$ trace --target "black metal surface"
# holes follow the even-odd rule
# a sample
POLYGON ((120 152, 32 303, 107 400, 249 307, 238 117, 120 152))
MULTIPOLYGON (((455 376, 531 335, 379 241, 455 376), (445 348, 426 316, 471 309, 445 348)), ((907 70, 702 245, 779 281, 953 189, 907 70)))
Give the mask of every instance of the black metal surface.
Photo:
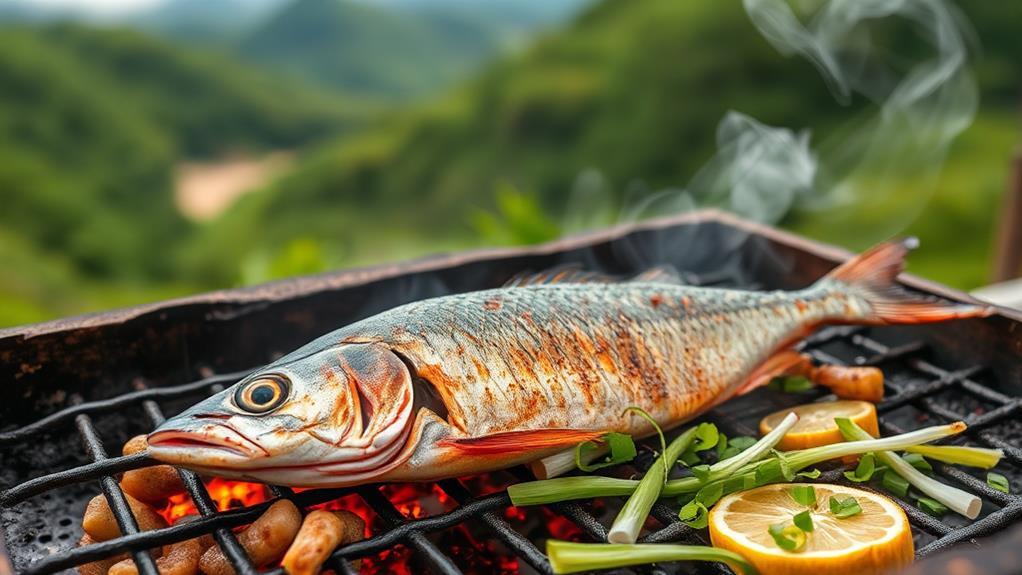
MULTIPOLYGON (((163 420, 163 409, 179 409, 248 373, 244 370, 201 378, 184 384, 143 387, 156 382, 134 379, 132 391, 52 410, 49 415, 0 432, 0 464, 14 461, 14 449, 77 432, 86 443, 91 461, 7 484, 0 494, 0 509, 17 511, 27 501, 98 480, 126 536, 85 547, 74 547, 72 540, 53 552, 18 565, 18 550, 7 532, 8 549, 22 574, 51 573, 124 552, 131 552, 143 573, 157 573, 146 550, 211 532, 239 574, 257 573, 231 529, 251 522, 269 506, 269 502, 238 510, 217 512, 198 476, 184 471, 180 474, 202 517, 194 521, 139 534, 114 474, 154 463, 142 455, 107 458, 95 422, 123 418, 125 413, 145 413, 144 427, 153 428, 163 420)), ((953 441, 1004 449, 1006 455, 998 471, 1008 476, 1016 490, 1022 483, 1022 451, 1018 448, 1022 427, 1017 421, 1022 401, 987 362, 988 350, 975 350, 975 363, 963 363, 969 343, 965 342, 953 353, 936 343, 915 338, 916 331, 885 328, 828 327, 815 335, 803 347, 819 360, 852 365, 876 365, 887 375, 887 397, 878 407, 884 434, 960 419, 971 425, 966 433, 953 441)), ((461 480, 440 481, 439 488, 458 504, 452 511, 410 520, 399 512, 376 485, 352 489, 318 489, 295 493, 286 488, 270 488, 276 496, 288 498, 304 508, 356 493, 387 525, 367 539, 336 549, 330 564, 341 573, 354 572, 349 561, 378 554, 399 544, 410 548, 419 566, 437 574, 461 573, 449 550, 434 545, 429 536, 471 521, 518 559, 523 572, 550 573, 550 566, 541 548, 501 515, 511 504, 505 492, 478 496, 461 480)), ((1022 520, 1022 497, 1000 493, 971 472, 942 465, 933 465, 942 480, 982 496, 985 504, 980 519, 971 522, 952 515, 937 520, 921 511, 910 501, 898 500, 912 522, 918 556, 932 555, 962 541, 977 544, 981 538, 1022 520)), ((715 422, 729 436, 756 434, 755 425, 765 413, 790 405, 829 398, 819 393, 788 395, 760 390, 715 408, 703 418, 715 422)), ((678 504, 663 500, 652 509, 656 526, 643 534, 641 541, 707 544, 706 532, 688 528, 677 520, 678 504)), ((732 267, 727 270, 688 270, 687 279, 696 284, 778 287, 772 276, 732 267)), ((582 501, 548 506, 549 510, 577 525, 584 539, 601 540, 607 535, 602 515, 582 501)), ((683 572, 727 573, 727 567, 707 564, 638 569, 650 573, 683 572)), ((829 469, 823 477, 830 482, 845 483, 839 470, 829 469)), ((618 474, 642 471, 641 455, 634 468, 617 469, 618 474)), ((517 481, 530 479, 527 470, 511 470, 517 481)), ((615 500, 606 502, 612 508, 621 502, 615 500)))

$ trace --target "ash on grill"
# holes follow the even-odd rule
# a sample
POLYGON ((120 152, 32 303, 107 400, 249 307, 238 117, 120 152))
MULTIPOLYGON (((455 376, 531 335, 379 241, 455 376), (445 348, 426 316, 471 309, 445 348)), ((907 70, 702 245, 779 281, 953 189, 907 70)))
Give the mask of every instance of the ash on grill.
MULTIPOLYGON (((158 573, 148 550, 210 534, 237 574, 257 573, 234 531, 260 517, 275 499, 286 498, 305 511, 317 508, 350 510, 366 521, 365 539, 340 546, 325 565, 337 573, 429 572, 438 573, 551 573, 541 546, 546 538, 605 541, 606 525, 622 503, 614 498, 533 508, 513 508, 503 488, 512 482, 532 479, 525 469, 426 484, 375 485, 355 488, 297 490, 212 479, 205 483, 191 472, 178 471, 187 495, 175 496, 160 512, 170 525, 142 533, 132 516, 116 475, 156 464, 140 453, 117 457, 107 455, 132 435, 149 431, 165 418, 242 377, 247 371, 212 375, 188 382, 171 374, 160 378, 110 377, 76 388, 53 384, 25 392, 29 414, 21 411, 0 434, 0 513, 6 550, 0 546, 0 575, 12 569, 23 574, 51 573, 127 553, 144 574, 158 573), (124 536, 78 547, 82 509, 98 491, 102 492, 124 536)), ((249 327, 259 317, 268 332, 291 321, 301 339, 401 302, 439 293, 435 286, 447 284, 454 290, 483 289, 527 267, 536 269, 569 260, 616 272, 631 271, 620 256, 630 250, 653 252, 699 236, 707 255, 675 258, 691 283, 758 288, 787 288, 810 283, 837 260, 833 251, 717 214, 703 215, 564 242, 556 246, 498 254, 489 253, 327 278, 315 291, 297 282, 266 297, 271 303, 241 304, 226 312, 211 298, 203 313, 189 315, 200 301, 169 306, 163 312, 181 310, 179 333, 215 324, 229 333, 249 327), (341 293, 360 296, 361 307, 325 308, 335 312, 318 319, 314 302, 336 301, 341 293), (713 267, 725 257, 712 251, 735 244, 742 237, 740 256, 723 271, 713 267), (405 279, 433 277, 428 293, 409 291, 405 279), (372 298, 382 285, 386 301, 372 298)), ((999 317, 927 332, 914 328, 826 328, 805 343, 804 350, 826 363, 878 366, 886 375, 886 399, 877 406, 884 435, 935 423, 963 420, 970 425, 964 437, 953 440, 1003 449, 1005 456, 999 469, 1015 485, 1022 483, 1020 409, 1017 356, 1022 349, 1022 321, 999 317)), ((918 555, 930 555, 962 542, 976 543, 1011 524, 1022 522, 1022 498, 989 488, 976 474, 934 463, 942 480, 982 496, 985 506, 974 523, 950 514, 939 520, 923 513, 908 501, 899 501, 911 521, 918 555)), ((821 398, 822 392, 794 396, 760 390, 722 405, 703 416, 730 436, 756 434, 750 424, 772 410, 821 398)), ((667 500, 656 503, 642 541, 706 544, 705 534, 677 521, 678 505, 667 500)), ((22 334, 0 333, 0 358, 19 379, 43 381, 48 364, 72 365, 36 341, 37 363, 13 362, 22 334)), ((65 351, 81 344, 74 337, 91 329, 110 330, 112 340, 129 337, 116 331, 134 321, 145 330, 157 329, 160 320, 142 316, 98 327, 80 325, 61 341, 65 351)), ((727 572, 725 567, 710 564, 645 567, 640 572, 727 572)), ((642 472, 653 460, 648 449, 632 463, 611 470, 620 477, 642 472)), ((296 341, 278 341, 266 350, 284 351, 296 341)), ((845 482, 839 471, 831 470, 823 477, 830 482, 845 482)))

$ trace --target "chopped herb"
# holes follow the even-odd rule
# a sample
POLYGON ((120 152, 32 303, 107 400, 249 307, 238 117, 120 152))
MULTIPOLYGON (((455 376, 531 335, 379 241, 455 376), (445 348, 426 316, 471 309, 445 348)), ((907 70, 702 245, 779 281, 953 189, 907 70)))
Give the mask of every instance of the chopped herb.
POLYGON ((756 486, 756 481, 755 474, 750 473, 740 475, 725 479, 723 483, 723 491, 726 493, 731 493, 750 489, 756 486))
POLYGON ((793 516, 793 524, 805 532, 812 532, 814 528, 813 522, 811 516, 810 511, 806 510, 793 516))
POLYGON ((679 513, 679 520, 687 526, 697 529, 701 529, 706 527, 708 523, 708 511, 707 507, 698 501, 694 499, 682 507, 679 513))
POLYGON ((704 506, 709 507, 716 503, 723 495, 724 482, 714 482, 699 490, 695 496, 695 500, 703 504, 704 506))
POLYGON ((921 455, 917 453, 906 453, 901 457, 904 461, 910 464, 919 471, 929 474, 933 472, 931 464, 921 455))
POLYGON ((875 459, 875 455, 871 452, 865 454, 861 457, 855 471, 845 471, 844 476, 850 481, 858 483, 869 481, 872 477, 876 470, 875 459))
POLYGON ((848 497, 843 499, 839 499, 832 495, 829 499, 829 504, 831 512, 838 518, 843 519, 857 515, 862 513, 862 509, 857 500, 853 497, 848 497))
POLYGON ((715 424, 709 423, 700 423, 696 430, 695 440, 680 458, 686 465, 690 466, 696 464, 700 461, 698 453, 715 447, 718 443, 720 435, 715 424))
POLYGON ((701 481, 705 481, 709 478, 710 472, 710 465, 702 464, 691 467, 691 470, 694 476, 698 478, 701 481))
POLYGON ((728 446, 728 438, 725 433, 720 432, 716 446, 716 452, 718 459, 722 459, 722 455, 728 446))
POLYGON ((768 384, 768 388, 787 393, 795 393, 804 392, 813 389, 815 386, 811 381, 803 376, 788 376, 784 377, 779 377, 775 378, 768 384))
POLYGON ((796 551, 802 548, 806 541, 806 536, 804 531, 794 525, 787 525, 784 522, 771 525, 767 530, 779 547, 787 551, 796 551))
POLYGON ((988 485, 997 490, 1007 494, 1010 493, 1010 485, 1008 479, 1003 475, 993 472, 988 472, 986 481, 988 485))
POLYGON ((882 482, 882 486, 888 491, 893 494, 903 498, 907 496, 910 486, 909 482, 900 475, 889 468, 884 473, 882 482))
POLYGON ((776 459, 771 459, 756 467, 754 475, 757 486, 767 484, 778 480, 783 477, 780 461, 776 459))
POLYGON ((739 454, 754 445, 757 441, 756 439, 748 436, 741 436, 728 439, 724 448, 720 450, 720 444, 718 441, 718 448, 719 460, 726 460, 739 454))
POLYGON ((808 507, 814 507, 816 504, 816 496, 814 487, 811 485, 794 485, 789 491, 790 496, 797 502, 802 505, 808 507))
POLYGON ((799 478, 816 479, 820 477, 821 473, 819 469, 815 468, 810 471, 804 471, 796 473, 794 477, 799 478))
POLYGON ((927 513, 935 517, 941 517, 948 512, 949 509, 943 504, 937 500, 925 497, 921 497, 917 499, 917 506, 927 513))
POLYGON ((582 462, 587 454, 599 448, 595 442, 583 442, 576 447, 576 465, 580 470, 591 472, 602 468, 633 460, 637 453, 633 439, 626 434, 612 432, 605 435, 599 440, 606 444, 610 451, 609 455, 601 461, 596 461, 586 464, 582 462))

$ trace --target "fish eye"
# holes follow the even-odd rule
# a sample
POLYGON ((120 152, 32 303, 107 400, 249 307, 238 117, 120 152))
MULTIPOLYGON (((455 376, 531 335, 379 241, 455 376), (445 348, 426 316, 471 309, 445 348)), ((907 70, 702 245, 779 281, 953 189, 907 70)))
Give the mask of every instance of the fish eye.
POLYGON ((280 406, 288 397, 290 390, 290 384, 286 377, 274 374, 259 377, 239 387, 234 396, 234 402, 236 406, 245 411, 256 414, 266 413, 280 406))

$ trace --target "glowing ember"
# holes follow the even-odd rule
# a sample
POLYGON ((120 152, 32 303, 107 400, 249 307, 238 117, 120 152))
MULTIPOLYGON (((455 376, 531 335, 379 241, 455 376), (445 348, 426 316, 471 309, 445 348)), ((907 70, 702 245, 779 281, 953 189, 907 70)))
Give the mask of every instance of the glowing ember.
MULTIPOLYGON (((214 478, 206 484, 211 498, 219 511, 255 505, 268 499, 265 486, 261 484, 226 480, 218 478, 214 478)), ((188 494, 180 494, 171 497, 167 506, 161 513, 169 524, 173 524, 184 516, 198 513, 195 506, 188 494)))

